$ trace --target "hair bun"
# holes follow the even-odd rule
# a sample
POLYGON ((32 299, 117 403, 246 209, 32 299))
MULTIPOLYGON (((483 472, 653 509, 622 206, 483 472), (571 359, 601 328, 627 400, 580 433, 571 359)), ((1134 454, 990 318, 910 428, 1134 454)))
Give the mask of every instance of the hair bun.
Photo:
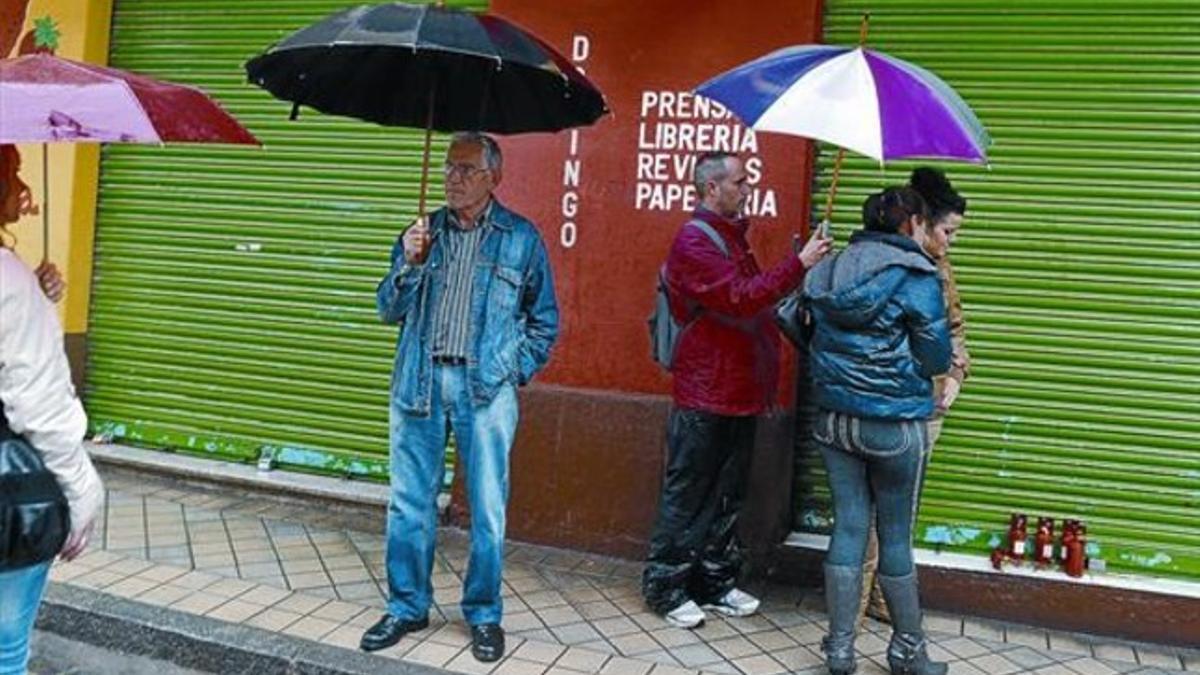
POLYGON ((943 194, 954 191, 950 182, 942 171, 931 167, 919 167, 913 170, 910 179, 910 185, 924 195, 943 194))

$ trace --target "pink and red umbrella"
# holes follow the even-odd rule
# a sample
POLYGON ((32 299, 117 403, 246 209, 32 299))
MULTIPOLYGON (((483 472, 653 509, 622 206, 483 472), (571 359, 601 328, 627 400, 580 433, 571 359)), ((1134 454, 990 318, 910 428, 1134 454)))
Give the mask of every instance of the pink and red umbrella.
MULTIPOLYGON (((49 55, 36 54, 0 61, 0 144, 73 142, 174 143, 216 143, 262 145, 251 133, 203 92, 196 88, 169 83, 111 68, 77 62, 49 55)), ((43 228, 48 242, 48 217, 43 203, 43 228)), ((47 172, 46 152, 43 146, 43 174, 47 172)))

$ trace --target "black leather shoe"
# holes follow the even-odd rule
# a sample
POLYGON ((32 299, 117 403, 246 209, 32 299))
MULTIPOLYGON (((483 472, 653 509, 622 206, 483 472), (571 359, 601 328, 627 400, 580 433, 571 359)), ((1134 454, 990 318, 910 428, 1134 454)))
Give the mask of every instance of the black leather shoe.
POLYGON ((504 632, 500 625, 495 623, 471 626, 472 640, 472 654, 479 662, 494 662, 500 659, 504 654, 505 647, 504 632))
POLYGON ((380 650, 394 645, 400 641, 406 634, 424 629, 430 624, 427 617, 415 620, 403 619, 389 615, 384 615, 381 619, 364 633, 360 643, 360 649, 369 652, 380 650))

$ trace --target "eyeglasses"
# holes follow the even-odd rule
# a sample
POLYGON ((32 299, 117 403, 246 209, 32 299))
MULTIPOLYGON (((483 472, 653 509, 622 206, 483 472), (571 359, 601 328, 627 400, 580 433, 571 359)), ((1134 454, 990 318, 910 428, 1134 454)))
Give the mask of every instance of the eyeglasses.
POLYGON ((446 163, 443 168, 444 175, 448 178, 453 177, 463 179, 473 178, 480 173, 487 171, 487 168, 481 168, 468 164, 456 164, 446 163))

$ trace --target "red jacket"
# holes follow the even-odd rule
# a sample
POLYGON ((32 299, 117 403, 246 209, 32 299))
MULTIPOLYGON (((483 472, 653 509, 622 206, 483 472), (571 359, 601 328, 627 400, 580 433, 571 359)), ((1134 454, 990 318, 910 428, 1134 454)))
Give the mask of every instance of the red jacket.
POLYGON ((764 273, 759 267, 746 241, 747 219, 731 222, 705 209, 698 209, 693 216, 710 224, 723 238, 730 253, 727 257, 701 229, 689 225, 682 228, 673 243, 666 265, 672 315, 685 327, 677 344, 672 371, 674 401, 677 406, 730 416, 759 415, 774 403, 780 365, 780 334, 774 322, 773 306, 802 282, 805 270, 797 255, 791 255, 764 273), (701 309, 697 319, 688 326, 688 320, 698 305, 701 309))

